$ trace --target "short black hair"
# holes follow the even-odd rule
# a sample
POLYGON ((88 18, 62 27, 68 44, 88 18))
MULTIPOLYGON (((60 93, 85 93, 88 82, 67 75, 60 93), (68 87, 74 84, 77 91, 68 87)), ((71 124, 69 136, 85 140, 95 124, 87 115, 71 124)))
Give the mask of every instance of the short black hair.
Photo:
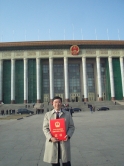
POLYGON ((62 103, 62 98, 58 96, 56 96, 51 100, 53 101, 57 99, 59 99, 62 103))

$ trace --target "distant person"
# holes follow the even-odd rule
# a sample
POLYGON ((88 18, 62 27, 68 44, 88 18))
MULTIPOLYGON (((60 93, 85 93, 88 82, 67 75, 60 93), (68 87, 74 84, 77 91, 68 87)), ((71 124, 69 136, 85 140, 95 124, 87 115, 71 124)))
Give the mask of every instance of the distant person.
POLYGON ((88 109, 89 107, 92 114, 93 112, 93 106, 92 105, 88 105, 88 109))
POLYGON ((4 115, 4 110, 2 110, 1 113, 1 115, 4 115))
POLYGON ((74 111, 73 110, 71 106, 70 111, 71 116, 73 116, 74 111))
POLYGON ((93 106, 93 112, 95 112, 95 106, 93 106))
POLYGON ((64 102, 64 107, 66 107, 66 104, 64 102))
POLYGON ((6 115, 8 115, 8 110, 6 110, 6 115))
POLYGON ((69 111, 69 108, 67 106, 66 111, 70 112, 69 111))
POLYGON ((66 104, 66 107, 69 107, 69 104, 66 104))
POLYGON ((41 109, 42 115, 44 112, 44 108, 41 109))
POLYGON ((76 100, 72 99, 72 103, 73 102, 76 100))

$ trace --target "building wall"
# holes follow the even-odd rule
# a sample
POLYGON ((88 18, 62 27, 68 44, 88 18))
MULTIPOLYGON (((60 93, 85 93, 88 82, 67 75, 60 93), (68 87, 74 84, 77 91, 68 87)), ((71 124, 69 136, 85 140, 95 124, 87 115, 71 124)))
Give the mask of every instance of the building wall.
MULTIPOLYGON (((24 103, 24 58, 28 59, 28 64, 27 87, 27 99, 29 103, 33 103, 37 102, 37 74, 36 67, 37 69, 36 59, 40 58, 40 86, 41 102, 46 101, 50 101, 50 91, 44 91, 45 85, 45 74, 43 71, 44 65, 47 65, 49 68, 49 58, 53 57, 53 66, 54 86, 59 79, 62 84, 63 88, 64 89, 59 92, 56 91, 57 87, 59 90, 59 82, 54 89, 54 95, 61 95, 64 100, 65 98, 64 84, 65 78, 64 73, 64 57, 68 57, 68 71, 69 71, 69 65, 78 65, 79 70, 79 84, 80 88, 76 90, 72 91, 69 88, 69 99, 71 100, 73 99, 81 102, 84 97, 84 85, 83 78, 82 61, 82 57, 86 57, 86 63, 93 66, 92 81, 87 74, 87 81, 89 78, 88 87, 93 84, 94 88, 93 92, 88 89, 88 100, 90 101, 95 100, 99 100, 98 83, 98 79, 96 59, 98 57, 100 57, 100 64, 105 64, 105 77, 103 81, 105 81, 105 90, 103 93, 103 100, 111 100, 111 89, 109 68, 108 57, 112 56, 112 62, 114 77, 114 82, 115 98, 120 100, 123 98, 122 89, 122 81, 120 67, 120 62, 119 58, 124 56, 124 50, 122 49, 80 49, 79 55, 71 55, 70 50, 66 49, 44 49, 40 50, 28 50, 4 51, 0 51, 0 60, 3 60, 3 75, 2 84, 3 88, 2 95, 2 99, 4 103, 11 103, 11 59, 15 59, 15 103, 24 103), (63 67, 63 72, 60 71, 61 77, 57 77, 56 70, 56 66, 60 65, 62 69, 63 67)), ((69 77, 69 81, 72 81, 74 79, 70 76, 72 72, 68 72, 69 77)), ((49 77, 49 70, 46 75, 49 82, 50 82, 49 77)), ((71 82, 69 83, 71 86, 71 82)), ((58 67, 57 70, 60 68, 58 67)), ((74 75, 75 77, 75 72, 74 75)))

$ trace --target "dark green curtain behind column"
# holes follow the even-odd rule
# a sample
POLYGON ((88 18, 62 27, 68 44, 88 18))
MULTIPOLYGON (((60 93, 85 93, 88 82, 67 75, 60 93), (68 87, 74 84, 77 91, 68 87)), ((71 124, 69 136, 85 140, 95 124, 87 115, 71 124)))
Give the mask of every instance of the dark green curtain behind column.
POLYGON ((120 63, 119 58, 113 58, 112 63, 113 61, 113 69, 114 81, 115 95, 115 99, 118 100, 122 100, 123 99, 122 90, 122 81, 121 76, 120 63))
POLYGON ((15 102, 18 103, 24 103, 24 65, 23 60, 16 60, 15 63, 15 102))
POLYGON ((12 103, 11 102, 11 60, 4 60, 3 63, 3 103, 8 104, 12 103))
POLYGON ((36 99, 37 101, 36 96, 36 59, 29 59, 28 62, 28 103, 36 103, 36 99))

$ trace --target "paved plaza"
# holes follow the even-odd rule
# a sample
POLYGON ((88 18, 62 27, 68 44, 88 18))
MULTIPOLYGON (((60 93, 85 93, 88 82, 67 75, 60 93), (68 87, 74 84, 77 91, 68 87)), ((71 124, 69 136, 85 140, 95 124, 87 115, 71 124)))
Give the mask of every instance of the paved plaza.
MULTIPOLYGON (((75 125, 76 129, 74 134, 71 140, 72 162, 72 166, 124 166, 124 110, 110 110, 108 111, 97 111, 93 113, 88 112, 81 112, 73 114, 73 118, 75 125)), ((45 137, 42 131, 42 126, 44 114, 36 115, 26 117, 20 120, 0 120, 0 166, 50 166, 50 164, 44 163, 43 160, 45 137)))

